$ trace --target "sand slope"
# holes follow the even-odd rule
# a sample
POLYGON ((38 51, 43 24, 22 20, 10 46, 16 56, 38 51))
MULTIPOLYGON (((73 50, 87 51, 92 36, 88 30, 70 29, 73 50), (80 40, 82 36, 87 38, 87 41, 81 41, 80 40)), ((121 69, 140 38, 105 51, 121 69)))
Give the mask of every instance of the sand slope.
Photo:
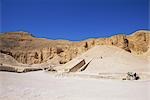
POLYGON ((1 53, 0 54, 0 63, 3 64, 13 65, 11 66, 15 65, 19 65, 19 63, 12 57, 8 55, 1 53))
POLYGON ((86 73, 105 73, 118 73, 135 72, 149 72, 150 70, 150 61, 147 59, 141 56, 137 56, 125 51, 126 50, 121 49, 117 47, 111 46, 96 46, 86 52, 82 55, 74 59, 65 65, 64 66, 64 67, 69 66, 71 66, 80 59, 84 59, 86 63, 89 63, 86 68, 83 72, 86 73))

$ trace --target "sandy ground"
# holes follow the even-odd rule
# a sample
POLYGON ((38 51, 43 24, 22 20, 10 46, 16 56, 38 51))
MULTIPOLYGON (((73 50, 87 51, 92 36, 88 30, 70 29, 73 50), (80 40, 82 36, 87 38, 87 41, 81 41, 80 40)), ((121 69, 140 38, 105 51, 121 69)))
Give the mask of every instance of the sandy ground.
POLYGON ((35 72, 23 73, 20 73, 0 72, 0 100, 150 100, 150 81, 130 81, 112 80, 96 79, 92 78, 64 77, 55 76, 45 72, 39 71, 35 72))

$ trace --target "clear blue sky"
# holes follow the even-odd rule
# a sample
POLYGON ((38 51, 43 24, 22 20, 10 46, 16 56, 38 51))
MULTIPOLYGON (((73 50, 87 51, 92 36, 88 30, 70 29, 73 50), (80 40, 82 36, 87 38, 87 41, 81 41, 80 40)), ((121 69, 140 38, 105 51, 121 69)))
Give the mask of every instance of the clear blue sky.
POLYGON ((2 9, 2 13, 0 13, 2 18, 1 27, 2 27, 1 32, 16 31, 27 31, 38 37, 43 37, 51 39, 60 39, 77 40, 81 40, 94 37, 105 37, 120 33, 130 34, 130 33, 140 29, 148 29, 148 16, 148 4, 149 0, 0 0, 1 2, 0 9, 2 9))

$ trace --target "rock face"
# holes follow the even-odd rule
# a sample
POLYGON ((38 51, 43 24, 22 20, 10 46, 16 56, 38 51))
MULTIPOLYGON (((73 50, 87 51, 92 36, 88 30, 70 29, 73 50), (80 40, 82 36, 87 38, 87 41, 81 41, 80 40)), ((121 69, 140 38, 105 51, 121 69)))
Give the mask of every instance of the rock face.
POLYGON ((86 51, 92 47, 96 45, 113 45, 121 48, 129 52, 136 54, 142 54, 149 50, 150 44, 150 31, 138 31, 129 36, 123 35, 124 34, 117 35, 107 38, 90 39, 79 42, 73 42, 65 40, 50 40, 38 38, 36 38, 29 33, 25 32, 8 32, 0 35, 0 52, 11 56, 17 60, 18 62, 26 64, 37 64, 47 62, 49 62, 55 65, 62 64, 63 64, 69 61, 78 55, 79 55, 86 51))
POLYGON ((150 31, 138 31, 134 33, 133 34, 133 35, 128 37, 129 43, 129 47, 132 52, 133 53, 137 54, 141 54, 147 51, 148 51, 148 50, 150 47, 150 31))

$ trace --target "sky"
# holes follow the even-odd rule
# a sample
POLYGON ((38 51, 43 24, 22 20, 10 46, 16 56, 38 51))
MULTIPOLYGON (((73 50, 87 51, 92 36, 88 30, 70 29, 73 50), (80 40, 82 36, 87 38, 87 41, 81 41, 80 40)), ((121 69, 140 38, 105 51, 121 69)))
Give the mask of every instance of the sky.
POLYGON ((129 34, 138 30, 143 29, 149 29, 148 27, 150 23, 148 19, 149 15, 149 0, 0 0, 0 20, 1 24, 0 32, 19 31, 24 31, 32 33, 34 36, 43 38, 56 39, 64 39, 76 41, 82 40, 90 38, 95 38, 106 37, 111 36, 115 34, 121 34, 119 33, 129 34))

